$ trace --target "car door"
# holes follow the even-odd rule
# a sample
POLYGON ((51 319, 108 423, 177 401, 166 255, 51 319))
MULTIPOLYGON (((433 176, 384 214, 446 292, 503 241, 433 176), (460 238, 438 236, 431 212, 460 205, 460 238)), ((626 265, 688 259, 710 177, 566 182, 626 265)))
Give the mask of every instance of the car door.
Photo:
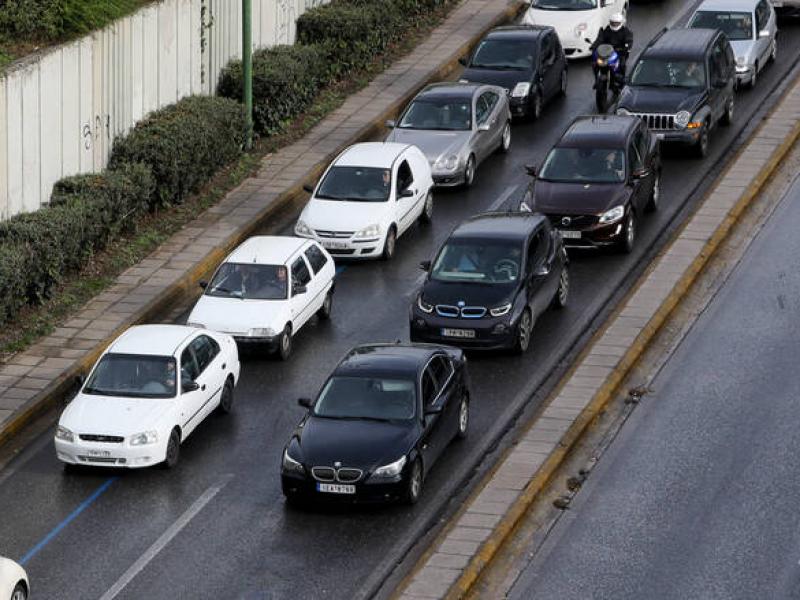
POLYGON ((203 333, 193 340, 190 345, 195 357, 199 371, 199 375, 196 381, 200 386, 200 390, 205 397, 204 403, 197 418, 199 423, 218 406, 220 400, 222 388, 224 384, 226 373, 220 353, 220 348, 216 341, 203 333))
POLYGON ((398 233, 404 232, 413 222, 419 211, 417 209, 420 203, 420 197, 424 192, 417 188, 421 187, 415 182, 412 170, 406 157, 402 157, 396 168, 395 177, 395 216, 394 220, 398 225, 398 233), (404 195, 409 192, 411 195, 404 195))
POLYGON ((725 66, 726 62, 724 48, 721 42, 722 40, 718 37, 711 49, 709 56, 709 67, 708 71, 709 77, 708 83, 710 107, 712 112, 713 119, 712 128, 723 114, 726 99, 725 88, 722 83, 725 78, 725 66))
POLYGON ((637 130, 628 140, 626 151, 626 155, 628 159, 626 178, 627 176, 627 185, 632 187, 631 202, 638 216, 642 214, 649 198, 649 194, 651 187, 651 174, 646 167, 645 161, 641 153, 641 148, 643 144, 641 130, 637 130))
POLYGON ((429 362, 423 370, 420 380, 421 415, 423 430, 420 447, 426 472, 435 462, 442 450, 441 444, 443 437, 440 431, 442 423, 442 413, 429 412, 435 405, 439 390, 437 382, 434 376, 429 362))
POLYGON ((540 64, 539 68, 540 76, 540 84, 542 88, 543 97, 542 100, 546 101, 552 98, 556 94, 560 84, 560 72, 557 58, 555 40, 555 33, 551 32, 547 32, 542 36, 541 47, 539 54, 540 58, 540 64))
POLYGON ((200 370, 191 343, 182 350, 180 358, 181 380, 180 411, 181 419, 180 423, 183 439, 187 438, 200 422, 199 416, 207 398, 205 390, 200 382, 200 370), (197 384, 196 389, 190 389, 186 384, 197 384))
POLYGON ((492 114, 489 92, 485 91, 479 94, 476 103, 475 114, 477 131, 475 137, 474 149, 478 162, 483 161, 491 151, 492 147, 492 138, 493 134, 490 121, 492 114))
POLYGON ((526 271, 528 277, 527 286, 528 302, 535 320, 549 305, 551 300, 555 293, 558 282, 558 276, 553 268, 554 254, 551 236, 546 235, 544 227, 540 226, 529 239, 526 257, 528 267, 526 271))
POLYGON ((290 306, 292 321, 293 334, 300 330, 314 312, 312 303, 313 299, 313 292, 308 287, 311 282, 312 278, 309 268, 303 257, 299 255, 291 259, 290 306))

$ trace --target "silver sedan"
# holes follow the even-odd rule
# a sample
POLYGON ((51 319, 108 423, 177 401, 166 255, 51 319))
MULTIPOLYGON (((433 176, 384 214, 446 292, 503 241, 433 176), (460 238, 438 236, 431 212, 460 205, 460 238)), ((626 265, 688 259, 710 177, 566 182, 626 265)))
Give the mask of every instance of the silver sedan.
POLYGON ((777 21, 775 12, 769 0, 704 0, 697 9, 689 21, 689 28, 701 28, 720 29, 726 34, 730 42, 736 58, 736 69, 737 85, 755 86, 760 71, 770 62, 775 60, 777 51, 777 21))
POLYGON ((428 86, 415 97, 396 122, 390 120, 385 124, 392 129, 386 141, 406 143, 419 147, 426 156, 431 166, 434 182, 438 186, 470 186, 474 181, 477 166, 495 151, 507 152, 511 142, 511 115, 506 90, 498 86, 470 83, 439 83, 428 86))

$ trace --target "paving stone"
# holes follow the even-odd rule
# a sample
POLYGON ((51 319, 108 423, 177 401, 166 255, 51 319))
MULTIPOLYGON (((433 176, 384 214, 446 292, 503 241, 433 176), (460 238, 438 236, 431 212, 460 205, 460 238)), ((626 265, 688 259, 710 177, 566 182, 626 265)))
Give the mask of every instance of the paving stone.
POLYGON ((30 377, 26 377, 17 382, 16 387, 21 388, 32 390, 43 390, 52 383, 51 379, 41 379, 30 377))
MULTIPOLYGON (((471 556, 476 552, 480 545, 479 542, 458 540, 445 540, 436 551, 447 554, 451 554, 471 556)), ((504 510, 490 514, 500 515, 504 514, 504 510)), ((474 511, 470 508, 470 512, 485 512, 483 511, 474 511)))
POLYGON ((18 354, 11 358, 7 364, 32 367, 37 365, 43 361, 45 357, 29 354, 18 354))
POLYGON ((16 365, 8 364, 0 367, 0 375, 15 376, 24 376, 32 370, 32 366, 20 365, 16 365))
POLYGON ((450 531, 446 539, 451 540, 466 541, 483 542, 488 538, 492 531, 490 528, 472 527, 463 526, 459 524, 450 531))
POLYGON ((464 569, 470 561, 469 557, 463 555, 451 554, 446 554, 437 552, 430 557, 426 564, 432 567, 440 567, 450 569, 464 569))

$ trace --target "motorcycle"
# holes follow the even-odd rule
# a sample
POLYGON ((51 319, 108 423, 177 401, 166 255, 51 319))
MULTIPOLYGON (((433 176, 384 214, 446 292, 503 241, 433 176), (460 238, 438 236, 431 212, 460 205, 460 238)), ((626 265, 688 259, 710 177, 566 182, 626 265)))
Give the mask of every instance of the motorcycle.
POLYGON ((593 60, 596 67, 595 72, 595 93, 597 110, 601 113, 605 113, 615 98, 619 95, 621 88, 621 65, 619 55, 611 44, 600 44, 593 54, 593 60))

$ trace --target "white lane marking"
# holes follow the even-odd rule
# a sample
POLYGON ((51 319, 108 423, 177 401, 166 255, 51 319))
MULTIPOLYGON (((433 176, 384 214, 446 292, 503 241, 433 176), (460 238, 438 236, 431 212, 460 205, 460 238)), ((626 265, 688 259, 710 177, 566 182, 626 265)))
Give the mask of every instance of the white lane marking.
POLYGON ((99 600, 112 600, 160 553, 190 522, 228 483, 233 475, 229 475, 220 483, 211 487, 198 498, 145 552, 120 578, 99 600))
POLYGON ((488 212, 497 211, 520 186, 512 185, 507 187, 497 200, 487 209, 488 212))

